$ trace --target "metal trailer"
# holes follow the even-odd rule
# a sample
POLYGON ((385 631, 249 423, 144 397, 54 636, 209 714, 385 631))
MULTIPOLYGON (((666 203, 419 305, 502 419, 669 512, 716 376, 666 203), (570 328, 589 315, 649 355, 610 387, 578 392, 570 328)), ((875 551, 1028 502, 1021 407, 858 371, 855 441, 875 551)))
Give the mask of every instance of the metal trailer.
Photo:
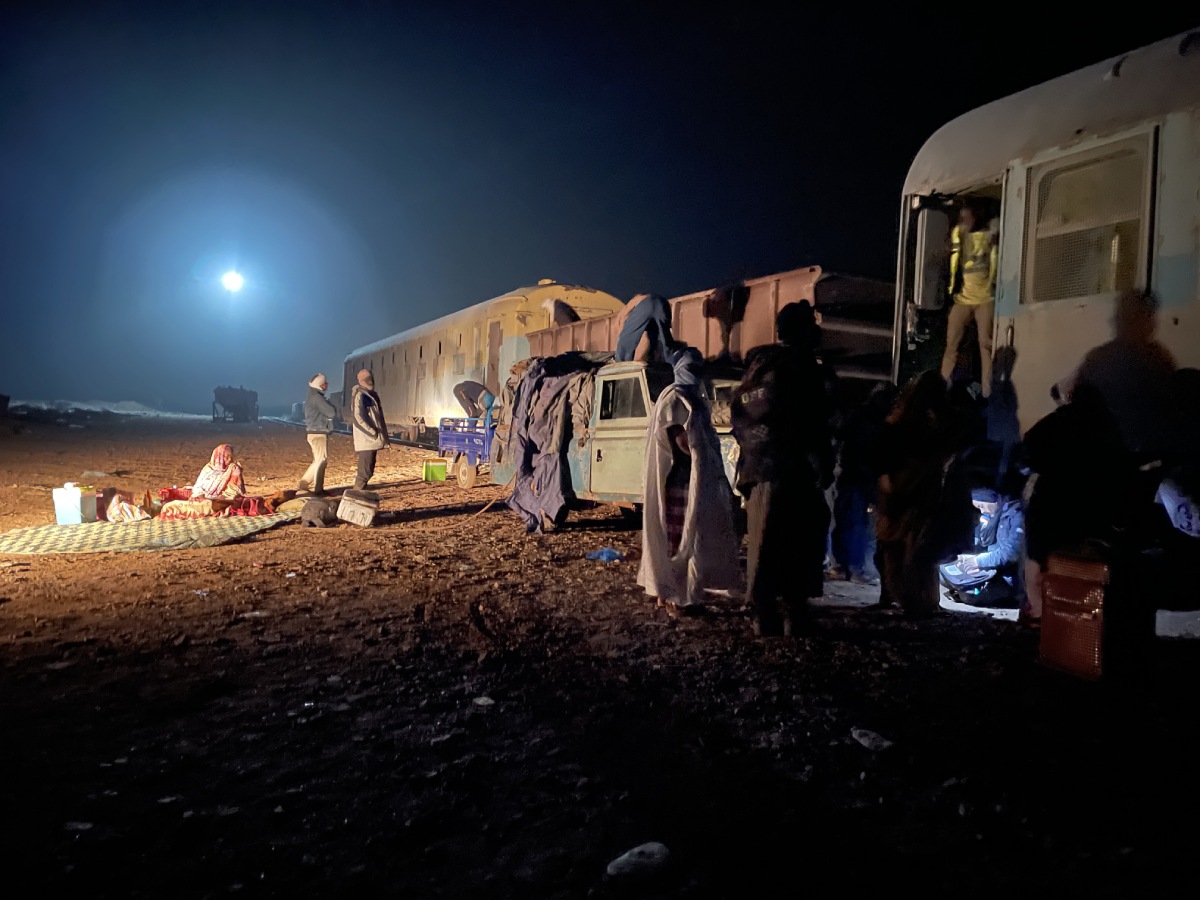
POLYGON ((475 485, 480 464, 490 461, 490 450, 495 431, 495 423, 490 416, 483 418, 468 418, 444 417, 439 421, 438 448, 439 456, 451 456, 450 468, 460 488, 469 489, 475 485))
POLYGON ((234 422, 257 422, 259 413, 257 393, 243 388, 219 387, 214 389, 214 399, 212 407, 213 421, 234 422))
MULTIPOLYGON (((775 321, 780 309, 793 302, 808 302, 816 309, 822 325, 822 357, 836 370, 840 378, 871 383, 890 380, 894 291, 892 283, 824 272, 818 265, 670 298, 673 337, 699 350, 705 359, 738 362, 754 347, 775 343, 775 321)), ((619 335, 618 315, 612 314, 528 333, 530 357, 549 357, 572 351, 614 352, 619 335)))

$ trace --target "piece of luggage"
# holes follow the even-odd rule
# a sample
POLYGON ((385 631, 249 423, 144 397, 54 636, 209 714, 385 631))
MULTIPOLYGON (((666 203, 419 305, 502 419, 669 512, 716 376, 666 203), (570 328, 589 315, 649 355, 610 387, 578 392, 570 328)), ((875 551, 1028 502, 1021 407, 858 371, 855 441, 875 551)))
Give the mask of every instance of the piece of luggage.
POLYGON ((1115 675, 1136 676, 1144 673, 1150 661, 1149 652, 1155 640, 1155 603, 1146 590, 1149 568, 1147 555, 1136 552, 1119 552, 1111 548, 1089 547, 1077 552, 1061 552, 1050 555, 1042 587, 1043 601, 1039 655, 1044 664, 1089 680, 1115 675))
POLYGON ((1039 654, 1040 661, 1050 666, 1093 681, 1101 677, 1104 664, 1104 621, 1106 597, 1110 583, 1110 569, 1106 562, 1077 555, 1051 554, 1042 583, 1043 605, 1039 654))
POLYGON ((306 527, 335 527, 339 521, 337 510, 338 510, 339 500, 313 498, 306 501, 301 511, 301 523, 306 527))
POLYGON ((381 499, 378 494, 369 491, 347 490, 342 497, 337 512, 337 518, 343 521, 362 526, 369 526, 373 525, 378 514, 381 499))

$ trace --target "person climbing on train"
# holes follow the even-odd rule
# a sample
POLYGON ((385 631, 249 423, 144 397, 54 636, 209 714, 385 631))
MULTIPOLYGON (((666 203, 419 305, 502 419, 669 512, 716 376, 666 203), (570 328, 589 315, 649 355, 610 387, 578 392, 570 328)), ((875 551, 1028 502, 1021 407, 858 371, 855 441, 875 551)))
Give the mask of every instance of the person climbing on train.
POLYGON ((485 385, 472 381, 464 381, 454 386, 453 393, 466 414, 470 418, 482 418, 488 415, 495 403, 496 397, 485 385))
POLYGON ((980 355, 980 384, 984 398, 990 396, 992 385, 992 336, 998 253, 998 220, 988 219, 985 205, 979 198, 967 198, 960 212, 958 222, 951 235, 950 276, 950 293, 952 301, 947 320, 946 343, 941 368, 941 377, 948 382, 953 374, 960 346, 969 322, 974 318, 980 355))
POLYGON ((389 445, 388 433, 380 398, 374 387, 374 379, 370 370, 364 369, 357 372, 357 384, 352 388, 351 399, 353 440, 357 458, 357 470, 354 485, 355 490, 365 490, 375 471, 378 451, 389 445))
POLYGON ((639 294, 632 298, 626 306, 617 314, 614 324, 618 332, 615 361, 651 361, 670 362, 670 348, 673 342, 671 331, 671 309, 668 301, 659 295, 639 294))

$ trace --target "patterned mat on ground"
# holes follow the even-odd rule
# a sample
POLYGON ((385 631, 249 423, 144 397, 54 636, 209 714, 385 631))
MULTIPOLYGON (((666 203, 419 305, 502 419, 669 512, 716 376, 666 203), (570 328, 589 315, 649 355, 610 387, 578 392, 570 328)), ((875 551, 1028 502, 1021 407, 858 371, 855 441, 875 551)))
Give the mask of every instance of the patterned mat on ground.
POLYGON ((272 515, 223 517, 164 521, 156 520, 119 524, 102 522, 17 529, 0 535, 0 554, 67 554, 169 550, 211 547, 232 542, 299 518, 299 510, 294 508, 272 515))

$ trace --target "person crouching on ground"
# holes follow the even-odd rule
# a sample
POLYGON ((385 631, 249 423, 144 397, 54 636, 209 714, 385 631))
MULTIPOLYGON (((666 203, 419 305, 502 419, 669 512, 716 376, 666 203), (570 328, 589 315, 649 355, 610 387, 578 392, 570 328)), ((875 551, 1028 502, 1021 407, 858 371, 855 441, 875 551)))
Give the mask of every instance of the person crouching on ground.
POLYGON ((328 382, 323 373, 318 373, 309 381, 309 388, 305 404, 305 422, 308 442, 312 452, 312 462, 300 479, 297 486, 298 491, 311 490, 314 495, 324 495, 324 479, 327 463, 327 450, 328 436, 332 432, 336 409, 323 393, 328 389, 328 382))
POLYGON ((355 490, 365 490, 374 473, 378 451, 388 446, 388 435, 380 398, 374 388, 373 375, 368 369, 358 371, 356 385, 352 390, 351 403, 353 422, 353 438, 357 459, 357 470, 354 485, 355 490))
POLYGON ((980 591, 978 602, 972 601, 972 605, 995 606, 1011 606, 1019 609, 1024 606, 1023 571, 1025 550, 1023 509, 1020 499, 1007 499, 991 488, 974 488, 972 492, 972 505, 981 513, 975 533, 975 553, 959 556, 958 565, 967 574, 975 574, 985 569, 996 570, 996 576, 980 591))
POLYGON ((720 444, 702 388, 700 353, 691 347, 676 351, 675 382, 663 390, 654 406, 645 454, 645 496, 642 557, 636 582, 672 616, 696 611, 703 603, 705 590, 726 591, 736 589, 740 576, 737 555, 738 541, 733 527, 733 493, 725 474, 720 444))

